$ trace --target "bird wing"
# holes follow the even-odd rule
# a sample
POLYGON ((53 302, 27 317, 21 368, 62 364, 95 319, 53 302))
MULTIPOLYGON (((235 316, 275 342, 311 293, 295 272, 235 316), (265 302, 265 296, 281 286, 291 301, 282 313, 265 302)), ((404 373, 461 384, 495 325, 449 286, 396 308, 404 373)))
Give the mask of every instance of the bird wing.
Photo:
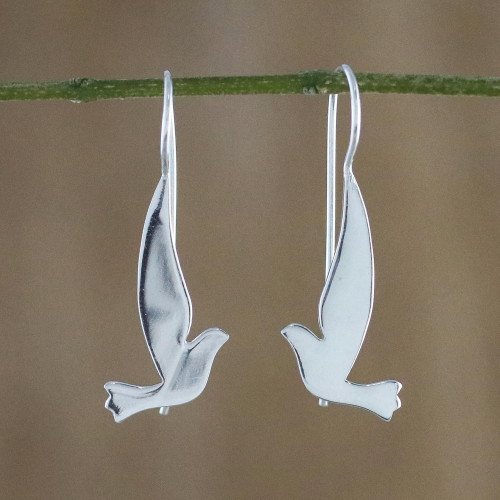
POLYGON ((345 362, 346 377, 355 361, 364 339, 372 311, 374 276, 373 253, 369 223, 361 192, 350 167, 344 174, 344 193, 342 222, 338 244, 322 294, 319 305, 319 323, 327 344, 338 353, 342 353, 342 358, 345 362))
POLYGON ((138 294, 139 310, 144 333, 150 352, 160 376, 164 379, 169 368, 175 367, 182 352, 181 346, 186 339, 191 325, 192 311, 191 301, 184 281, 171 231, 168 177, 164 175, 158 184, 148 210, 143 232, 139 259, 138 280, 138 294))
POLYGON ((174 402, 173 404, 180 404, 188 402, 194 399, 203 392, 208 380, 210 372, 215 356, 222 345, 228 340, 229 336, 224 332, 217 328, 211 328, 198 335, 195 339, 187 344, 188 349, 183 354, 179 362, 175 378, 171 383, 169 396, 174 402))

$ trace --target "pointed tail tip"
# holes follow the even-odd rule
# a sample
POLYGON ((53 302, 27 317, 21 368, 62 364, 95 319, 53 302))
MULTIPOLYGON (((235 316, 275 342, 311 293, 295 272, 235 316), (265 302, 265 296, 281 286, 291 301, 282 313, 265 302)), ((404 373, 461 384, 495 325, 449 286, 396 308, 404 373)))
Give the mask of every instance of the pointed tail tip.
POLYGON ((402 383, 396 381, 397 387, 396 399, 397 401, 397 406, 396 410, 400 408, 401 408, 402 404, 400 397, 398 395, 401 390, 403 387, 402 383))
POLYGON ((121 422, 121 420, 119 416, 119 413, 113 403, 112 399, 112 395, 108 392, 109 396, 106 400, 104 405, 105 409, 109 410, 113 415, 115 422, 117 423, 121 422))
POLYGON ((116 382, 108 382, 104 384, 104 388, 108 395, 108 397, 105 402, 104 407, 108 410, 113 414, 114 420, 117 424, 125 420, 121 414, 120 410, 116 405, 113 400, 112 387, 116 382))

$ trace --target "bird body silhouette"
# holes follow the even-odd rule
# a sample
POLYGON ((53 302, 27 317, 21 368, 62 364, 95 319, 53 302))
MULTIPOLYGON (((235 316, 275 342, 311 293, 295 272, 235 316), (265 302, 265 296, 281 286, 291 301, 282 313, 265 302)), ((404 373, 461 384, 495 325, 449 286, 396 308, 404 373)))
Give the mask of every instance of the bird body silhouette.
POLYGON ((282 334, 290 344, 296 355, 301 376, 307 389, 321 400, 357 406, 370 410, 386 420, 390 420, 394 411, 400 407, 400 401, 397 395, 402 386, 399 382, 391 380, 365 385, 352 383, 346 380, 357 357, 365 336, 371 315, 373 303, 374 281, 373 251, 369 223, 361 192, 352 171, 352 163, 348 162, 344 165, 344 190, 342 222, 338 244, 325 284, 319 304, 319 325, 323 335, 321 339, 303 325, 291 324, 282 330, 282 334))
POLYGON ((149 207, 143 232, 139 259, 138 280, 138 301, 142 327, 149 350, 161 379, 160 383, 150 386, 138 386, 115 382, 108 382, 104 386, 109 395, 105 405, 113 414, 117 423, 136 413, 146 409, 179 405, 190 401, 197 397, 205 388, 215 355, 229 337, 224 331, 216 328, 207 329, 191 342, 186 341, 191 326, 192 314, 192 305, 181 270, 173 238, 171 206, 170 199, 172 195, 167 173, 162 175, 149 207))

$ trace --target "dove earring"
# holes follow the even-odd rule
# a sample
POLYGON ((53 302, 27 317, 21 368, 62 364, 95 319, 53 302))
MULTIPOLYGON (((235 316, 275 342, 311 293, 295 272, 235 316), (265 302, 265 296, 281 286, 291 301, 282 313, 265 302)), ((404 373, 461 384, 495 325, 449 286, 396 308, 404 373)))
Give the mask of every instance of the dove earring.
POLYGON ((351 105, 351 134, 343 169, 343 209, 340 233, 335 253, 332 257, 334 241, 334 176, 336 133, 337 95, 331 95, 329 99, 328 118, 326 277, 319 305, 319 326, 323 335, 321 339, 303 325, 291 324, 282 330, 282 334, 290 344, 295 353, 302 379, 307 389, 318 398, 320 406, 327 406, 329 402, 358 406, 374 413, 388 421, 401 405, 398 394, 402 386, 398 381, 390 380, 363 385, 346 381, 361 348, 370 319, 373 305, 374 281, 373 251, 368 217, 363 199, 352 169, 353 158, 359 141, 361 115, 359 89, 356 78, 351 68, 345 64, 336 69, 345 73, 349 85, 351 105))
POLYGON ((151 386, 138 386, 115 382, 108 382, 104 386, 109 395, 105 407, 111 411, 116 422, 120 422, 134 414, 147 409, 160 408, 160 414, 167 415, 169 407, 186 403, 196 398, 205 388, 215 355, 229 337, 225 332, 217 328, 210 328, 190 342, 186 341, 191 326, 192 314, 192 305, 180 266, 175 243, 176 231, 176 154, 173 100, 173 84, 170 74, 167 70, 164 74, 164 101, 161 140, 161 163, 162 173, 148 210, 142 236, 138 267, 138 305, 144 336, 161 382, 151 386))

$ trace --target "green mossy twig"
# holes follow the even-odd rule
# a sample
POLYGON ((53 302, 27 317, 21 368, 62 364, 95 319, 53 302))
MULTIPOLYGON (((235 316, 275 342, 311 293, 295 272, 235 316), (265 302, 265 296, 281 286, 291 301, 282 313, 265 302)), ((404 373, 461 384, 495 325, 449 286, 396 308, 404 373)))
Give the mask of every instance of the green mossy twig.
MULTIPOLYGON (((348 88, 343 74, 327 71, 307 71, 299 73, 284 75, 174 78, 174 95, 179 96, 262 94, 316 94, 345 93, 348 88)), ((51 100, 60 99, 85 102, 104 99, 115 99, 159 97, 163 94, 163 79, 117 80, 104 80, 84 78, 76 78, 68 81, 32 83, 0 83, 0 100, 6 101, 17 100, 51 100)), ((482 96, 500 97, 500 77, 464 77, 460 76, 363 73, 356 73, 361 93, 384 93, 482 96)))

